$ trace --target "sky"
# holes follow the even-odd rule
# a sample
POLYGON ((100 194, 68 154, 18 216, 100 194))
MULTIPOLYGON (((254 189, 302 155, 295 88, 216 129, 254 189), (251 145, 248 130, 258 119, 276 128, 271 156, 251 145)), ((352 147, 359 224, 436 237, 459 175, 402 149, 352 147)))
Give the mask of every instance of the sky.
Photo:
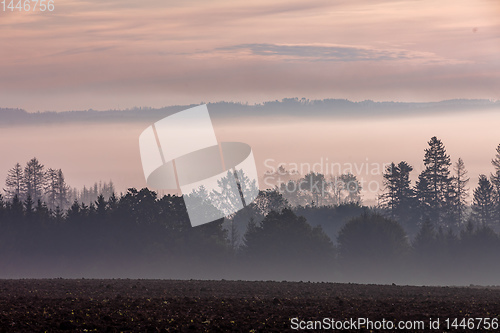
POLYGON ((164 1, 157 0, 135 1, 102 1, 56 0, 53 12, 0 10, 0 107, 19 107, 31 112, 50 110, 123 109, 138 106, 160 107, 170 105, 220 101, 259 102, 287 97, 365 99, 380 101, 435 101, 456 98, 500 99, 500 3, 496 0, 349 1, 341 0, 281 1, 164 1))

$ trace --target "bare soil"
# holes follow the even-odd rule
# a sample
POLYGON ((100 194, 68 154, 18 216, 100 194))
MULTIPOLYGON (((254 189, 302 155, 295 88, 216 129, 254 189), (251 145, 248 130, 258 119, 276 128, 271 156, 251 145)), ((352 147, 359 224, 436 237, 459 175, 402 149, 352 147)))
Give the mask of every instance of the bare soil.
POLYGON ((274 332, 291 331, 291 318, 297 317, 303 320, 321 320, 325 317, 339 319, 366 317, 372 320, 423 320, 428 322, 429 318, 460 318, 477 317, 500 318, 500 289, 492 287, 431 287, 292 282, 270 282, 222 281, 135 280, 121 279, 108 280, 80 279, 75 280, 57 279, 36 280, 0 280, 0 331, 5 332, 21 331, 26 332, 82 332, 86 331, 115 332, 274 332))

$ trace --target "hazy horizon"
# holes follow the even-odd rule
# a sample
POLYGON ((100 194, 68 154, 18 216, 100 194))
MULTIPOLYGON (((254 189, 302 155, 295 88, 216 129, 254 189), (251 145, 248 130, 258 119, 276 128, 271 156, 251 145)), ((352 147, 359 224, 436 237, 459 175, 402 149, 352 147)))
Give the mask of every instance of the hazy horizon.
MULTIPOLYGON (((462 158, 471 178, 469 185, 471 191, 476 185, 479 174, 488 174, 493 171, 491 164, 495 149, 500 142, 496 135, 496 124, 500 123, 500 115, 495 107, 491 110, 473 110, 453 113, 449 111, 432 113, 410 113, 399 116, 389 115, 377 117, 344 116, 339 118, 324 116, 308 117, 305 111, 294 116, 284 117, 278 108, 275 115, 248 115, 243 119, 239 117, 215 116, 212 120, 218 141, 236 141, 248 143, 253 148, 262 189, 271 187, 261 181, 264 173, 283 164, 289 169, 303 164, 328 175, 332 175, 328 168, 333 164, 340 164, 344 172, 349 163, 353 166, 352 173, 357 174, 355 167, 361 170, 358 178, 371 183, 371 190, 363 193, 364 204, 375 205, 376 196, 382 192, 382 171, 385 164, 405 160, 413 166, 412 180, 415 181, 423 166, 422 158, 429 139, 434 135, 442 140, 453 163, 462 158), (379 171, 372 175, 375 166, 379 171)), ((48 168, 62 168, 68 183, 73 187, 91 186, 95 182, 112 180, 118 192, 124 192, 130 187, 142 188, 146 186, 139 155, 138 137, 150 122, 139 117, 129 122, 121 122, 119 117, 114 121, 91 121, 87 119, 81 122, 14 125, 3 128, 0 135, 3 145, 0 152, 4 157, 0 163, 0 172, 3 184, 8 170, 18 162, 22 165, 35 156, 48 168)), ((156 120, 162 119, 159 113, 156 120)))

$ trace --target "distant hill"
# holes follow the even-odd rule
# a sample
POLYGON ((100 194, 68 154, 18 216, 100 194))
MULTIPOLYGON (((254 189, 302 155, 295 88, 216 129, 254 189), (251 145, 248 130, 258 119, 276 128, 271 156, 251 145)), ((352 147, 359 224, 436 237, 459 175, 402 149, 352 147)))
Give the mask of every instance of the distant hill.
MULTIPOLYGON (((413 103, 407 102, 376 102, 369 100, 355 102, 344 99, 333 99, 313 100, 293 98, 286 98, 279 101, 271 101, 252 105, 240 103, 223 101, 214 103, 208 103, 209 112, 213 118, 262 117, 276 116, 283 117, 329 117, 340 118, 394 116, 405 116, 419 114, 427 114, 449 112, 457 112, 500 109, 500 101, 460 99, 449 100, 437 102, 413 103)), ((123 110, 115 110, 97 111, 92 109, 81 111, 45 112, 29 113, 22 109, 0 108, 0 126, 9 125, 78 122, 151 122, 179 111, 196 106, 196 104, 189 105, 179 105, 160 108, 135 108, 123 110)))

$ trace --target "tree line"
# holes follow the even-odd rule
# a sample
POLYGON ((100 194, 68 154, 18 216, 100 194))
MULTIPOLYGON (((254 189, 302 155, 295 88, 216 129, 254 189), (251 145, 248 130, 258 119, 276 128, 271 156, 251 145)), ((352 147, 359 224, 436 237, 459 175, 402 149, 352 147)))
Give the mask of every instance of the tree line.
POLYGON ((424 154, 424 168, 413 186, 409 177, 414 168, 405 161, 394 163, 387 167, 383 175, 385 188, 385 192, 381 195, 381 206, 391 218, 397 220, 409 230, 413 231, 425 221, 429 221, 437 227, 450 228, 457 230, 464 227, 468 221, 484 226, 498 228, 500 221, 500 144, 496 149, 496 153, 491 162, 495 171, 488 176, 484 174, 479 175, 478 184, 473 190, 472 203, 469 204, 469 191, 468 184, 470 179, 467 174, 464 161, 460 158, 452 165, 450 157, 446 152, 443 142, 436 137, 432 137, 424 154))
POLYGON ((361 183, 353 173, 347 172, 342 174, 326 176, 322 173, 311 171, 301 177, 297 170, 287 170, 281 165, 273 172, 267 171, 263 178, 264 184, 274 185, 282 194, 286 198, 288 202, 294 206, 305 206, 309 205, 322 206, 349 204, 362 204, 361 192, 363 188, 361 183))
POLYGON ((261 191, 256 201, 237 213, 229 220, 222 219, 193 228, 190 223, 182 197, 168 195, 161 197, 146 188, 139 190, 132 188, 120 196, 113 195, 106 200, 101 194, 93 205, 88 205, 75 201, 68 210, 51 213, 41 201, 35 204, 29 198, 22 202, 16 197, 11 201, 0 199, 0 273, 1 277, 31 276, 45 272, 46 276, 124 276, 174 278, 212 278, 351 281, 360 282, 431 283, 498 283, 496 279, 500 271, 495 263, 500 253, 500 238, 491 228, 469 221, 459 233, 437 227, 427 219, 420 225, 416 236, 412 239, 398 222, 382 214, 378 209, 353 205, 293 207, 275 190, 261 191), (329 223, 337 226, 336 239, 330 238, 321 225, 309 222, 327 215, 335 216, 329 223), (238 219, 249 221, 240 242, 234 242, 234 232, 231 228, 238 219))
POLYGON ((9 171, 5 183, 6 187, 4 189, 7 198, 12 200, 17 197, 17 199, 22 200, 29 199, 35 202, 39 201, 43 201, 52 209, 58 207, 62 208, 66 206, 68 202, 68 197, 70 188, 66 183, 63 173, 61 169, 56 170, 51 168, 45 170, 44 166, 35 157, 28 162, 24 168, 18 163, 9 171))
POLYGON ((12 200, 16 197, 20 202, 28 199, 36 204, 39 201, 47 206, 51 211, 60 210, 66 210, 74 200, 88 204, 95 202, 100 194, 109 197, 116 191, 112 181, 95 183, 90 188, 85 186, 80 190, 71 187, 66 183, 64 174, 61 169, 46 168, 35 156, 25 164, 24 169, 19 162, 8 171, 4 186, 5 199, 12 200))
MULTIPOLYGON (((7 184, 8 196, 0 198, 0 274, 4 277, 13 276, 27 267, 46 268, 49 276, 59 269, 66 277, 71 272, 87 277, 90 271, 124 276, 132 272, 149 272, 148 277, 275 279, 300 279, 368 282, 445 283, 499 283, 495 279, 500 270, 494 263, 500 254, 500 238, 495 230, 500 216, 498 208, 500 164, 500 145, 492 162, 495 171, 488 177, 483 174, 473 192, 472 205, 467 202, 468 179, 463 160, 459 159, 451 172, 451 162, 441 141, 433 136, 424 155, 424 169, 413 186, 409 177, 413 169, 407 162, 393 163, 384 172, 385 189, 378 207, 363 207, 359 201, 346 201, 339 204, 320 204, 292 205, 278 188, 261 191, 254 202, 227 218, 193 228, 190 224, 183 198, 175 195, 160 196, 148 189, 130 189, 124 194, 99 195, 96 200, 88 204, 75 199, 67 209, 52 208, 46 203, 51 197, 38 180, 28 179, 31 183, 29 192, 27 183, 17 188, 7 184), (34 183, 43 191, 36 192, 34 183)), ((38 160, 32 159, 17 179, 23 179, 34 170, 41 174, 38 160)), ((313 201, 316 193, 309 192, 313 201)))

